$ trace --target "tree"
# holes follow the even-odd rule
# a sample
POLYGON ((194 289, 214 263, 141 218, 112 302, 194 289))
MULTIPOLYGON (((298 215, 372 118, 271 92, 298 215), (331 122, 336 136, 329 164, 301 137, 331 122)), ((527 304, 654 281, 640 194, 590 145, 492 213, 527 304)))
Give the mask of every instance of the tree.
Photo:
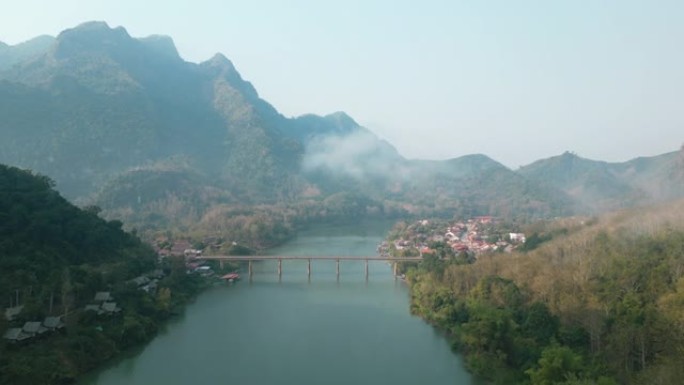
POLYGON ((157 295, 157 306, 158 310, 164 313, 168 313, 171 308, 171 289, 167 287, 161 287, 157 295))
POLYGON ((521 327, 523 334, 534 339, 539 345, 545 345, 549 343, 550 339, 556 335, 559 327, 559 319, 550 313, 547 306, 541 302, 535 302, 525 311, 524 318, 521 327))
POLYGON ((438 277, 442 276, 445 267, 443 262, 437 256, 433 254, 424 254, 421 262, 420 263, 420 267, 425 269, 427 271, 432 273, 436 273, 438 277))
POLYGON ((538 362, 538 367, 526 371, 530 378, 532 385, 551 385, 561 383, 573 377, 577 377, 583 368, 582 357, 574 352, 571 348, 565 346, 553 345, 543 350, 541 357, 538 362))

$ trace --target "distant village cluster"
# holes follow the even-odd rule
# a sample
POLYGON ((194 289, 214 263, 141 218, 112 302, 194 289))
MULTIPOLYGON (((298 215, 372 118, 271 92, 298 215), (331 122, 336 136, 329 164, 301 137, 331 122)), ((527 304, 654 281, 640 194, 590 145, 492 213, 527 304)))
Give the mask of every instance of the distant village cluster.
MULTIPOLYGON (((210 276, 215 274, 206 261, 196 259, 203 254, 204 249, 194 248, 190 241, 186 240, 178 240, 170 241, 165 238, 158 238, 152 245, 160 259, 160 260, 169 257, 184 257, 186 269, 187 273, 197 273, 203 276, 210 276)), ((218 249, 221 245, 219 239, 209 238, 204 240, 208 245, 206 248, 210 250, 218 249)))
POLYGON ((504 232, 505 228, 499 224, 493 216, 480 216, 463 221, 446 222, 442 221, 420 220, 408 226, 397 239, 383 243, 380 248, 382 252, 387 253, 417 254, 421 256, 438 253, 433 247, 437 243, 445 244, 454 254, 466 253, 475 256, 483 253, 494 252, 511 252, 517 247, 525 243, 526 239, 524 233, 510 232, 504 232))
POLYGON ((155 251, 160 258, 185 256, 187 257, 195 254, 200 255, 202 251, 194 248, 190 241, 186 240, 177 240, 171 241, 164 237, 160 237, 153 242, 152 245, 155 251))

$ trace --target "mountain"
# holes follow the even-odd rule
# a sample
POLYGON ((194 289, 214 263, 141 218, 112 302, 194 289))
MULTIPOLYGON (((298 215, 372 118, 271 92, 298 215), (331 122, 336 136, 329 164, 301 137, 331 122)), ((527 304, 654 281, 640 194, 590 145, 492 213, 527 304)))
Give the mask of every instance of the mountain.
POLYGON ((580 211, 600 212, 614 209, 665 201, 684 196, 684 147, 682 150, 653 157, 643 157, 620 163, 612 163, 585 159, 568 152, 558 156, 537 161, 518 170, 519 173, 529 179, 563 191, 576 201, 580 211))
POLYGON ((220 54, 201 64, 187 63, 180 58, 169 38, 157 37, 142 39, 131 38, 123 28, 109 28, 105 23, 88 23, 60 33, 47 53, 21 63, 1 73, 0 98, 7 101, 0 108, 4 118, 0 128, 0 161, 33 169, 52 176, 66 195, 73 199, 90 196, 114 176, 133 168, 181 158, 197 168, 261 199, 279 194, 292 170, 288 169, 301 154, 301 145, 279 134, 280 127, 288 126, 290 122, 259 97, 252 85, 241 78, 230 61, 220 54))
POLYGON ((0 42, 0 71, 8 69, 14 65, 45 53, 54 42, 54 37, 44 35, 37 37, 25 42, 12 46, 0 42))
MULTIPOLYGON (((527 217, 570 214, 575 208, 585 209, 587 197, 612 200, 623 196, 623 180, 598 166, 576 184, 572 180, 549 183, 543 174, 561 172, 562 166, 533 165, 515 172, 484 155, 469 155, 445 161, 405 160, 390 143, 382 140, 341 111, 324 116, 285 117, 259 95, 254 86, 242 77, 231 61, 220 53, 201 63, 183 61, 170 37, 156 35, 135 39, 122 27, 111 28, 104 22, 89 22, 61 32, 56 38, 41 38, 19 50, 19 46, 0 46, 0 99, 0 161, 50 176, 67 198, 78 203, 97 203, 109 217, 126 218, 127 224, 143 227, 173 223, 204 223, 207 213, 233 212, 225 206, 270 207, 282 214, 291 211, 301 217, 322 219, 329 215, 387 215, 435 213, 443 215, 521 215, 527 217), (586 186, 588 192, 576 193, 578 185, 586 186), (323 207, 330 202, 336 209, 323 207)), ((635 162, 633 180, 658 180, 669 171, 669 161, 663 161, 662 170, 644 174, 640 169, 656 170, 658 162, 635 162)), ((663 196, 676 195, 680 190, 667 188, 663 196)))
POLYGON ((61 191, 71 199, 82 201, 91 198, 112 180, 129 171, 144 168, 151 170, 175 162, 217 182, 221 186, 247 202, 263 202, 294 199, 309 186, 299 171, 306 145, 324 135, 370 134, 342 111, 324 117, 309 115, 287 119, 260 97, 252 84, 243 79, 230 61, 220 53, 200 64, 182 61, 170 37, 156 36, 139 39, 132 38, 123 27, 111 28, 103 22, 90 22, 62 32, 40 56, 32 56, 0 72, 0 99, 7 101, 0 106, 0 161, 38 171, 55 179, 61 191))

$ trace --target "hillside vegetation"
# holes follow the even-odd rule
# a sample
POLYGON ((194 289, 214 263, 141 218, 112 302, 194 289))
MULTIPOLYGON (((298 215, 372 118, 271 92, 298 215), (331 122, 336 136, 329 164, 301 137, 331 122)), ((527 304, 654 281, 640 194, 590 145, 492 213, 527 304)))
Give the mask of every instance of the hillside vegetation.
POLYGON ((11 293, 18 289, 22 291, 32 288, 36 301, 46 301, 41 289, 52 286, 59 293, 63 278, 64 267, 87 265, 96 266, 109 264, 110 274, 129 275, 145 267, 150 268, 154 261, 153 252, 138 239, 122 230, 122 223, 118 221, 105 221, 98 217, 95 209, 83 211, 67 201, 53 189, 54 184, 49 178, 0 164, 0 293, 11 293))
POLYGON ((161 321, 171 315, 174 307, 182 303, 199 288, 195 277, 186 275, 184 264, 167 266, 168 276, 160 280, 155 291, 145 292, 130 284, 130 280, 157 268, 155 252, 135 236, 123 231, 121 222, 104 220, 98 217, 96 206, 81 210, 68 202, 53 189, 54 184, 49 178, 0 164, 0 296, 2 300, 0 320, 0 384, 38 384, 71 383, 81 374, 92 369, 124 350, 148 340, 155 334, 161 321), (28 321, 42 324, 47 317, 58 317, 65 328, 30 334, 26 340, 8 340, 6 334, 10 329, 26 331, 28 321), (85 305, 92 304, 97 292, 112 293, 116 314, 104 314, 84 310, 85 305), (10 320, 6 318, 5 309, 21 308, 10 320))
POLYGON ((565 220, 560 226, 570 229, 567 235, 559 235, 527 253, 495 254, 480 257, 472 264, 426 263, 409 274, 413 311, 451 334, 456 347, 464 352, 469 368, 477 374, 503 384, 679 384, 684 376, 684 286, 684 200, 669 205, 614 213, 589 222, 565 220))

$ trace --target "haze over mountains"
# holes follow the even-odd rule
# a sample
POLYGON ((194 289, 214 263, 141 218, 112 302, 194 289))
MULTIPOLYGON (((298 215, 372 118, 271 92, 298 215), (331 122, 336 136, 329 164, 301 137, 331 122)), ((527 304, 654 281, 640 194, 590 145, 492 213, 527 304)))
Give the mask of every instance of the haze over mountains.
POLYGON ((16 46, 0 45, 0 162, 30 169, 50 176, 64 195, 79 203, 96 203, 112 213, 166 211, 170 220, 173 216, 170 205, 200 221, 215 205, 269 205, 337 198, 361 207, 360 212, 454 213, 541 216, 600 211, 684 196, 683 156, 682 151, 618 164, 592 161, 569 154, 538 161, 515 172, 484 155, 469 155, 446 161, 406 160, 390 145, 340 111, 326 116, 307 115, 288 119, 260 97, 252 84, 243 79, 228 58, 219 54, 200 64, 185 62, 179 55, 170 37, 131 38, 123 27, 111 28, 103 22, 89 22, 63 32, 55 38, 44 36, 16 46))

